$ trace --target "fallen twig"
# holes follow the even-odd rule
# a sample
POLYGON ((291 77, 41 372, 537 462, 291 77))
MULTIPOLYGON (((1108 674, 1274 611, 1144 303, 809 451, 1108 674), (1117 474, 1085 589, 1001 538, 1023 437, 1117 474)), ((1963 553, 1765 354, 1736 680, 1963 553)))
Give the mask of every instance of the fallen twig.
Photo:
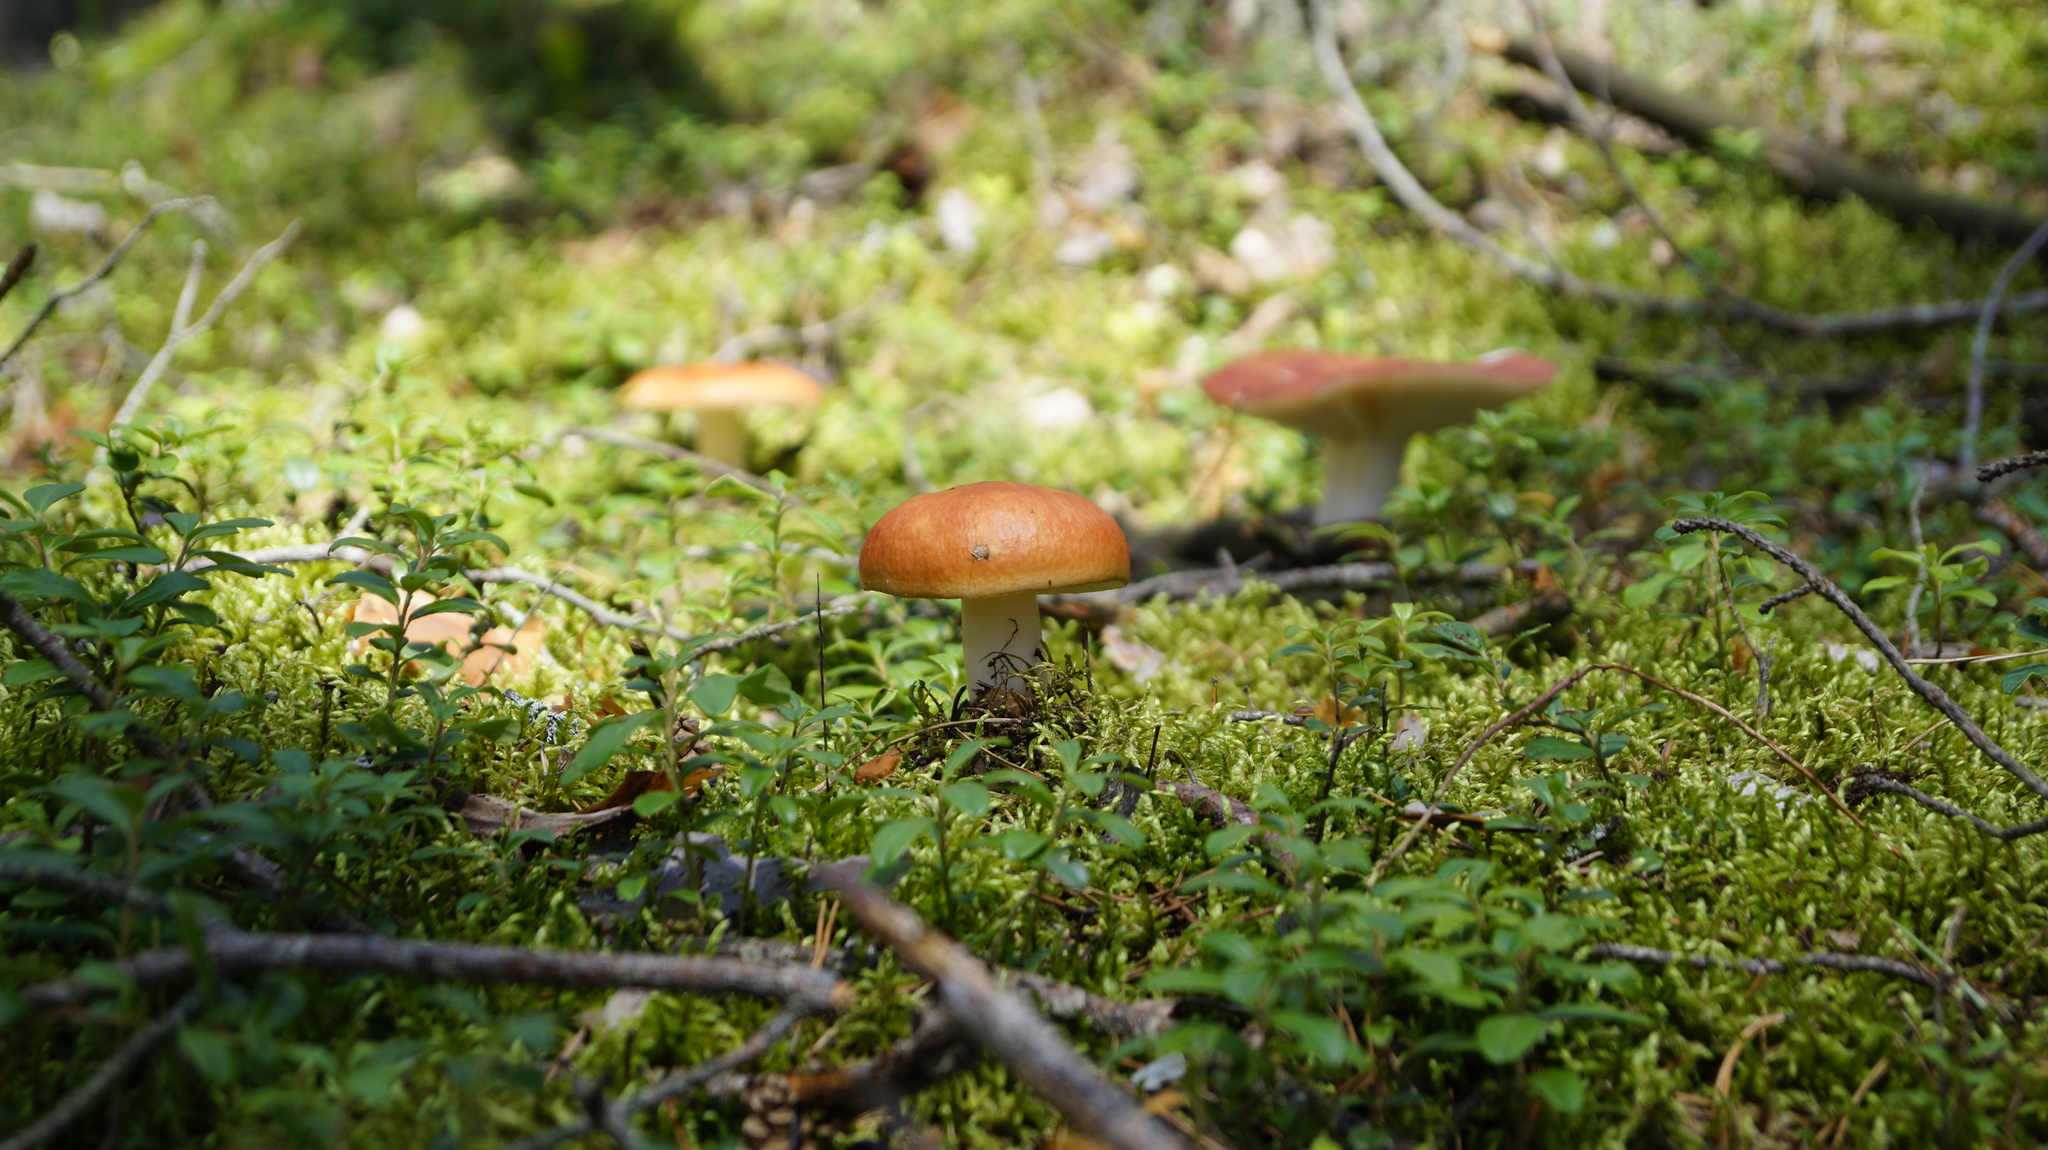
POLYGON ((87 1113, 156 1046, 177 1031, 179 1027, 198 1014, 204 1002, 203 995, 196 989, 187 993, 162 1016, 132 1036, 104 1063, 45 1115, 0 1141, 0 1150, 30 1150, 56 1137, 87 1113))
MULTIPOLYGON (((1720 296, 1706 298, 1657 295, 1584 279, 1566 271, 1508 251, 1456 213, 1439 204, 1394 154, 1350 77, 1339 48, 1327 0, 1312 0, 1311 42, 1320 72, 1337 97, 1337 108, 1378 177, 1404 206, 1434 230, 1482 254, 1513 276, 1573 298, 1632 308, 1645 314, 1679 317, 1714 316, 1757 323, 1805 337, 1828 337, 1951 324, 1977 319, 1985 308, 1980 300, 1909 305, 1872 312, 1813 315, 1720 296)), ((2048 289, 2007 299, 2003 311, 2013 315, 2048 308, 2048 289)), ((1587 81, 1574 77, 1583 90, 1587 81)))
MULTIPOLYGON (((1682 535, 1704 530, 1732 533, 1801 576, 1820 595, 1848 617, 1914 692, 1954 724, 1977 749, 2039 797, 2048 799, 2048 784, 1982 730, 1969 714, 1939 687, 1915 672, 1892 642, 1842 590, 1804 560, 1747 527, 1719 518, 1700 517, 1675 520, 1671 527, 1682 535)), ((1931 799, 1910 788, 1896 791, 1952 818, 1961 808, 1931 799)), ((2048 821, 2005 828, 2011 838, 2048 830, 2048 821)), ((1973 819, 1984 830, 1990 825, 1973 819)))
POLYGON ((1894 855, 1903 856, 1897 847, 1881 839, 1842 799, 1798 759, 1719 703, 1665 682, 1623 663, 1593 664, 1574 671, 1526 705, 1492 725, 1468 743, 1434 791, 1431 799, 1407 834, 1377 861, 1364 886, 1369 889, 1382 878, 1388 865, 1405 853, 1437 814, 1440 803, 1452 780, 1473 756, 1494 737, 1542 710, 1554 699, 1586 677, 1597 672, 1612 671, 1631 675, 1644 683, 1708 709, 1762 744, 1776 757, 1799 772, 1845 816, 1888 848, 1894 855))
POLYGON ((796 327, 776 324, 735 335, 721 343, 709 357, 716 362, 732 362, 747 359, 775 347, 793 343, 809 347, 820 346, 831 342, 877 307, 894 301, 898 293, 896 286, 892 285, 862 302, 829 319, 796 327))
POLYGON ((169 211, 191 209, 214 202, 212 198, 201 196, 163 201, 153 206, 121 242, 111 251, 96 269, 77 282, 52 293, 4 352, 0 352, 0 367, 12 359, 38 328, 63 302, 84 292, 107 277, 116 268, 135 242, 160 215, 169 211))
POLYGON ((1967 382, 1966 410, 1957 470, 1967 473, 1975 467, 1977 440, 1982 418, 1985 363, 1991 331, 2013 277, 2020 267, 2032 261, 2048 242, 2048 221, 2043 221, 2003 266, 1994 281, 1973 336, 1970 369, 1967 382))
POLYGON ((1266 573, 1236 567, 1169 572, 1113 590, 1041 597, 1042 606, 1139 604, 1160 597, 1176 600, 1191 599, 1207 595, 1222 597, 1241 593, 1253 578, 1284 593, 1380 589, 1400 586, 1404 576, 1410 585, 1435 579, 1465 585, 1497 584, 1510 575, 1533 573, 1538 565, 1531 563, 1509 566, 1471 562, 1446 571, 1414 570, 1404 572, 1390 562, 1360 562, 1316 566, 1266 573))
POLYGON ((36 244, 31 243, 24 246, 7 264, 4 272, 0 272, 0 300, 4 300, 9 293, 20 283, 34 262, 38 249, 36 244))
POLYGON ((2021 555, 2038 571, 2048 571, 2048 537, 2044 537, 2037 527, 2000 498, 1986 496, 1978 501, 1972 512, 1975 519, 1994 528, 2006 536, 2021 555))
POLYGON ((1810 951, 1790 961, 1747 957, 1722 959, 1707 955, 1688 955, 1637 945, 1617 943, 1597 943, 1590 948, 1588 958, 1622 961, 1651 966, 1688 965, 1698 970, 1731 969, 1757 976, 1780 974, 1797 967, 1816 967, 1850 973, 1872 973, 1907 980, 1934 991, 1977 1000, 2007 1014, 2009 1007, 1958 976, 1946 977, 1923 966, 1901 960, 1829 951, 1810 951), (1958 986, 1966 989, 1968 994, 1958 994, 1958 986))
MULTIPOLYGON (((835 1012, 850 1005, 855 991, 835 975, 800 965, 763 965, 728 959, 564 951, 398 939, 373 935, 252 933, 219 926, 203 933, 207 962, 220 971, 313 970, 426 979, 539 984, 579 987, 627 987, 712 993, 739 993, 784 1000, 811 1012, 835 1012)), ((179 946, 148 951, 110 965, 110 969, 139 986, 185 978, 193 970, 192 948, 179 946)), ((76 1005, 108 992, 105 979, 72 977, 38 984, 22 992, 23 1001, 37 1008, 76 1005)))
MULTIPOLYGON (((277 238, 253 252, 241 269, 220 291, 199 319, 188 322, 206 249, 204 241, 195 241, 190 272, 164 343, 142 371, 112 418, 111 425, 117 427, 129 424, 138 416, 151 391, 184 342, 212 327, 232 303, 248 288, 262 268, 280 255, 293 241, 301 230, 301 221, 293 220, 277 238)), ((96 455, 96 462, 104 461, 105 451, 103 447, 96 455)))
POLYGON ((1014 994, 998 985, 986 966, 956 942, 928 928, 915 914, 857 878, 828 870, 822 880, 838 891, 846 908, 868 932, 896 952, 906 967, 935 981, 938 1001, 954 1022, 1023 1082, 1068 1118, 1082 1134, 1123 1150, 1179 1150, 1186 1144, 1167 1127, 1144 1112, 1071 1049, 1049 1024, 1014 994))
POLYGON ((929 1011, 910 1035, 880 1055, 847 1066, 822 1070, 726 1077, 709 1083, 706 1091, 716 1097, 743 1097, 756 1114, 778 1110, 819 1111, 840 1120, 890 1107, 978 1064, 982 1052, 946 1012, 929 1011))
MULTIPOLYGON (((8 592, 0 588, 0 623, 54 667, 99 711, 110 714, 121 713, 120 700, 55 635, 41 625, 27 609, 8 592)), ((281 867, 248 846, 237 844, 230 849, 229 860, 246 880, 274 894, 288 889, 281 867)), ((184 758, 163 742, 141 718, 130 714, 123 731, 133 746, 145 756, 169 766, 181 766, 184 758)), ((198 782, 191 782, 183 789, 188 801, 203 809, 212 807, 211 798, 198 782)), ((335 917, 352 928, 358 925, 344 913, 335 917)))
POLYGON ((813 1012, 794 1004, 775 1015, 743 1043, 729 1051, 690 1068, 672 1072, 653 1085, 616 1101, 596 1103, 593 1113, 513 1144, 507 1150, 544 1150, 564 1142, 602 1129, 617 1139, 617 1132, 627 1130, 627 1117, 693 1091, 763 1055, 813 1012))
MULTIPOLYGON (((2042 221, 2026 212, 1934 192, 1909 180, 1876 171, 1853 157, 1820 146, 1792 133, 1759 125, 1709 101, 1673 93, 1645 79, 1616 69, 1609 61, 1564 48, 1556 48, 1559 64, 1576 89, 1638 116, 1696 145, 1712 146, 1719 134, 1729 131, 1760 131, 1765 139, 1764 163, 1803 194, 1831 200, 1852 193, 1893 217, 1910 222, 1923 217, 1957 236, 1986 235, 2010 244, 2020 244, 2042 221)), ((1540 46, 1532 40, 1473 36, 1474 46, 1528 67, 1544 68, 1540 46)))
POLYGON ((1986 483, 2010 473, 2048 465, 2048 451, 2036 451, 2010 457, 1983 465, 1977 472, 1978 481, 1986 483))

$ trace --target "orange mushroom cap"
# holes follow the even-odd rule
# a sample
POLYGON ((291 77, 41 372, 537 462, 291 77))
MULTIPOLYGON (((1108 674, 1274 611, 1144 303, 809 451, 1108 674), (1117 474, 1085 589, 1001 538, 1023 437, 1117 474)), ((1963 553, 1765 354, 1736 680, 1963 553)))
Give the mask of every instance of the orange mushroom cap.
POLYGON ((793 406, 815 404, 824 395, 825 387, 802 370, 772 361, 728 363, 714 362, 649 368, 634 375, 619 389, 618 402, 628 410, 658 411, 736 409, 757 406, 793 406))
POLYGON ((1130 568, 1128 542, 1115 520, 1088 499, 1073 493, 1013 482, 978 482, 912 497, 885 514, 867 533, 859 563, 861 587, 902 597, 980 599, 1026 592, 1052 593, 1108 589, 1128 584, 1130 568))

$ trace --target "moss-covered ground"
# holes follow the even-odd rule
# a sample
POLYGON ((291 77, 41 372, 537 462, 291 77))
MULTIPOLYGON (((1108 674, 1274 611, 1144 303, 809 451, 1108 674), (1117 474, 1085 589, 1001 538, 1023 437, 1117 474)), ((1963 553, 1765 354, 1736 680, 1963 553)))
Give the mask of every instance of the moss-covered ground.
MULTIPOLYGON (((1188 1070, 1155 1104, 1212 1146, 2033 1146, 2048 1136, 2048 855, 1882 793, 1845 810, 1825 791, 1876 768, 2003 825, 2039 817, 2039 802, 1928 710, 1826 603, 1757 606, 1798 581, 1734 542, 1658 531, 1699 508, 1753 521, 1848 587, 1891 634, 1979 654, 2041 646, 2028 601, 2048 587, 1956 493, 1969 327, 1804 341, 1744 324, 1649 318, 1544 292, 1422 228, 1380 186, 1330 112, 1291 4, 536 3, 517 37, 391 18, 377 6, 168 2, 115 35, 59 38, 50 69, 0 76, 0 255, 36 239, 38 263, 0 310, 4 339, 167 194, 211 194, 218 210, 161 218, 103 285, 66 304, 14 361, 2 582, 112 680, 223 805, 209 820, 175 800, 181 770, 148 761, 15 644, 0 683, 0 860, 58 861, 217 901, 245 929, 311 930, 340 910, 395 935, 550 947, 702 949, 716 936, 814 940, 830 900, 803 888, 703 906, 663 877, 686 831, 765 859, 871 857, 898 897, 985 957, 1120 999, 1181 995, 1174 1030, 1124 1043, 1078 1024, 1065 1032, 1113 1078, 1178 1051, 1188 1070), (1128 605, 1112 625, 1048 619, 1052 687, 1026 724, 954 724, 961 662, 954 606, 854 596, 865 527, 916 490, 1007 478, 1079 491, 1120 517, 1154 574, 1176 529, 1312 504, 1323 482, 1313 441, 1211 405, 1196 381, 1231 355, 1283 345, 1460 358, 1517 345, 1557 361, 1558 381, 1528 401, 1414 442, 1385 532, 1363 544, 1401 574, 1372 596, 1235 595, 1128 605), (704 358, 736 335, 833 321, 829 336, 763 345, 831 382, 820 407, 747 416, 771 495, 579 428, 688 445, 689 419, 619 415, 611 392, 641 367, 704 358), (136 598, 182 546, 258 551, 348 535, 392 544, 399 572, 533 638, 475 693, 429 652, 410 669, 355 616, 354 562, 293 562, 136 598), (212 331, 189 342, 104 464, 91 444, 171 324, 194 241, 206 241, 202 301, 293 219, 305 230, 212 331), (475 833, 442 808, 450 786, 556 814, 600 801, 635 769, 691 784, 644 797, 628 830, 475 833), (1587 663, 1621 663, 1725 707, 1812 774, 1713 710, 1619 672, 1598 672, 1470 755, 1442 800, 1474 818, 1391 851, 1479 733, 1587 663), (1563 621, 1485 636, 1453 622, 1554 587, 1574 605, 1563 621), (1191 779, 1253 806, 1265 826, 1218 829, 1161 784, 1191 779), (1245 233, 1327 235, 1327 248, 1264 276, 1245 233), (638 622, 610 625, 529 583, 463 578, 490 566, 532 571, 638 622), (286 866, 286 893, 251 893, 221 862, 238 841, 286 866), (1781 972, 1617 961, 1613 945, 1793 964, 1781 972), (855 610, 713 653, 688 640, 785 620, 836 601, 855 610), (1696 369, 1662 388, 1596 379, 1597 358, 1696 369), (1896 959, 1919 978, 1799 965, 1813 951, 1896 959), (641 725, 608 757, 590 739, 653 707, 702 737, 641 725), (86 230, 53 230, 36 197, 105 209, 86 230), (1476 589, 1443 581, 1464 560, 1522 572, 1476 589), (1906 558, 1919 538, 1941 559, 1917 594, 1906 558), (905 757, 879 782, 853 773, 892 748, 905 757), (1230 717, 1323 709, 1300 725, 1230 717), (257 520, 195 542, 196 523, 257 520)), ((461 1146, 505 1143, 580 1113, 579 1081, 614 1091, 733 1046, 771 1011, 750 1001, 660 994, 623 1024, 591 1025, 607 994, 276 973, 211 981, 207 1008, 59 1144, 461 1146)), ((1633 71, 1815 135, 1928 186, 2048 210, 2048 29, 2031 3, 1556 4, 1561 37, 1601 39, 1633 71)), ((1337 4, 1359 85, 1405 160, 1444 203, 1585 277, 1673 295, 1702 290, 1585 138, 1517 115, 1530 74, 1468 49, 1450 7, 1337 4)), ((1745 138, 1712 149, 1618 146, 1619 160, 1699 268, 1782 308, 1835 313, 1983 294, 2010 250, 1787 191, 1745 138)), ((90 1012, 13 1010, 23 987, 176 939, 178 923, 24 885, 0 914, 0 1128, 44 1112, 181 988, 124 989, 90 1012)), ((1044 1103, 989 1062, 904 1102, 950 1146, 1078 1145, 1044 1103)), ((854 1063, 904 1037, 928 988, 885 955, 851 971, 861 1002, 762 1058, 765 1071, 854 1063)), ((1979 460, 2042 444, 2045 327, 2035 315, 1997 327, 1979 460)), ((2041 762, 2048 717, 2018 660, 1926 670, 2022 761, 2041 762)), ((743 1100, 699 1097, 645 1117, 638 1138, 740 1146, 743 1100)), ((814 1133, 827 1146, 892 1137, 874 1117, 814 1133)), ((2048 520, 2048 500, 2024 479, 2001 496, 2023 517, 2048 520)), ((1462 20, 1522 27, 1523 8, 1468 4, 1462 20)))

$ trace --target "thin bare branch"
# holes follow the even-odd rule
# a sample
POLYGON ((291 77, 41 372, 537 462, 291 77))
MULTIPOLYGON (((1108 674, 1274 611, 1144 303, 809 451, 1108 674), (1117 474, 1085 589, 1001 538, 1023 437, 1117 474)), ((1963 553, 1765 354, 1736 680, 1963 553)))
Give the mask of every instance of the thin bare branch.
POLYGON ((1938 977, 1921 967, 1897 960, 1827 951, 1812 951, 1788 963, 1782 960, 1751 958, 1722 959, 1707 955, 1686 955, 1643 946, 1617 943, 1598 943, 1591 948, 1588 958, 1623 961, 1643 965, 1666 966, 1676 964, 1703 970, 1721 968, 1738 970, 1754 975, 1783 973, 1795 966, 1814 966, 1850 972, 1878 973, 1905 979, 1938 991, 1944 989, 1938 977))
POLYGON ((187 993, 165 1014, 135 1034, 87 1079, 67 1095, 48 1113, 0 1141, 0 1150, 31 1150, 58 1136, 85 1115, 145 1057, 159 1044, 176 1032, 178 1028, 198 1014, 203 1004, 203 996, 196 989, 187 993))
MULTIPOLYGON (((854 991, 833 974, 798 965, 763 965, 728 959, 646 954, 612 954, 437 942, 351 934, 268 934, 221 928, 207 931, 203 939, 209 962, 217 969, 234 972, 275 969, 315 970, 424 979, 539 984, 580 987, 628 987, 709 993, 739 993, 784 1000, 816 1013, 835 1012, 849 1005, 854 991)), ((145 952, 113 964, 111 968, 139 986, 183 978, 192 971, 191 948, 180 946, 145 952)), ((79 1004, 107 992, 104 980, 69 978, 38 984, 22 992, 25 1002, 40 1008, 79 1004)))
POLYGON ((1977 442, 1983 411, 1983 388, 1986 358, 1991 331, 2011 282, 2020 267, 2030 263, 2048 242, 2048 221, 2043 221, 2001 268, 1986 299, 1972 342, 1970 370, 1967 383, 1966 410, 1957 470, 1967 473, 1975 467, 1977 442))
POLYGON ((724 476, 782 499, 792 506, 805 508, 808 504, 765 478, 754 473, 680 446, 647 439, 611 429, 598 427, 575 427, 549 434, 543 442, 551 444, 571 435, 663 456, 672 460, 685 462, 715 477, 724 476))
POLYGON ((777 324, 732 336, 717 347, 710 358, 717 362, 733 362, 750 358, 773 348, 793 344, 809 347, 826 345, 841 337, 845 330, 864 320, 873 310, 894 300, 898 290, 892 286, 829 319, 797 327, 777 324))
POLYGON ((163 201, 153 206, 131 232, 114 248, 94 271, 75 283, 53 292, 4 352, 0 352, 0 367, 12 359, 40 325, 65 301, 86 291, 112 273, 136 241, 161 214, 169 211, 194 209, 214 202, 212 197, 201 196, 163 201))
MULTIPOLYGON (((1435 231, 1482 254, 1515 277, 1572 298, 1631 308, 1645 314, 1686 318, 1710 316, 1756 323, 1810 339, 1949 325, 1978 319, 1986 308, 1981 300, 1908 305, 1860 313, 1806 314, 1730 297, 1700 298, 1652 294, 1584 279, 1564 270, 1508 251, 1460 216, 1436 201, 1393 152, 1352 80, 1340 51, 1327 0, 1311 0, 1311 41, 1318 68, 1337 98, 1337 110, 1376 173, 1400 202, 1435 231)), ((2001 311, 2009 315, 2048 309, 2048 289, 2008 298, 2001 311)))
POLYGON ((1928 809, 1949 818, 1962 818, 1993 838, 2008 842, 2048 831, 2048 819, 2006 826, 2001 826, 1948 801, 1930 796, 1902 781, 1875 773, 1861 773, 1853 776, 1846 790, 1853 799, 1871 792, 1885 792, 1908 798, 1928 809))
POLYGON ((819 877, 840 893, 844 906, 869 933, 893 949, 907 968, 936 981, 938 1002, 957 1025, 1008 1067, 1015 1076, 1065 1115, 1082 1134, 1122 1150, 1179 1150, 1186 1145, 1170 1128, 1147 1114, 1078 1055, 1041 1016, 1016 995, 999 986, 986 966, 959 944, 926 926, 916 914, 876 889, 848 875, 827 871, 819 877))
POLYGON ((1981 498, 1973 510, 1973 517, 2005 534, 2017 550, 2037 571, 2048 572, 2048 540, 2034 524, 2001 499, 1994 497, 1981 498))
POLYGON ((684 1070, 674 1071, 652 1086, 621 1099, 591 1108, 598 1111, 512 1144, 507 1150, 546 1150, 563 1142, 605 1129, 617 1140, 617 1131, 630 1131, 627 1120, 634 1114, 697 1089, 763 1055, 813 1012, 793 1005, 774 1015, 763 1027, 730 1051, 684 1070))
MULTIPOLYGON (((187 340, 210 329, 233 302, 243 294, 263 267, 281 255, 302 230, 301 222, 294 219, 276 239, 255 251, 235 277, 224 286, 198 320, 186 323, 194 302, 205 249, 203 241, 195 243, 193 263, 170 330, 163 344, 133 385, 112 419, 112 425, 117 427, 132 423, 163 373, 167 370, 179 347, 187 340)), ((95 461, 103 461, 105 452, 102 448, 95 461)))
POLYGON ((1980 482, 1990 482, 2005 475, 2019 471, 2048 465, 2048 451, 2036 451, 2010 457, 1983 465, 1977 472, 1977 477, 1980 482))
POLYGON ((38 249, 37 244, 31 243, 24 246, 9 262, 4 271, 0 273, 0 300, 4 300, 9 293, 19 284, 33 265, 38 249))
POLYGON ((1699 517, 1678 519, 1671 524, 1676 533, 1685 534, 1706 530, 1733 534, 1792 570, 1816 588, 1814 592, 1835 606, 1861 631, 1910 689, 1951 722, 1981 752, 2040 797, 2048 799, 2048 784, 1982 730, 1966 711, 1938 686, 1918 674, 1885 634, 1839 587, 1800 557, 1742 525, 1724 519, 1699 517))

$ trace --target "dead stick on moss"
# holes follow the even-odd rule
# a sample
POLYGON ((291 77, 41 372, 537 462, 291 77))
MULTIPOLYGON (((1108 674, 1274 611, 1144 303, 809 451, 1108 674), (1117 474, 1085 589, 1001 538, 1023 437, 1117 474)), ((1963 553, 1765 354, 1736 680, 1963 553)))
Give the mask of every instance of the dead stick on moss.
POLYGON ((776 1014, 747 1040, 723 1054, 686 1069, 673 1072, 646 1089, 611 1102, 600 1102, 597 1115, 587 1115, 513 1144, 507 1150, 546 1150, 563 1142, 596 1132, 602 1127, 608 1132, 628 1130, 627 1120, 633 1115, 699 1089, 768 1052, 812 1012, 794 1005, 776 1014))
POLYGON ((984 964, 956 942, 927 927, 916 914, 860 880, 829 871, 819 877, 839 892, 846 909, 869 933, 895 951, 908 969, 935 980, 939 1002, 956 1024, 1042 1098, 1055 1107, 1085 1135, 1122 1150, 1184 1150, 1185 1143, 1165 1125, 1150 1116, 1082 1059, 1041 1016, 1014 994, 1000 987, 984 964))
POLYGON ((0 300, 4 300, 25 276, 34 262, 38 249, 37 244, 31 243, 22 248, 9 262, 4 271, 0 273, 0 300))
POLYGON ((2048 572, 2048 540, 2037 527, 2002 500, 1994 497, 1982 498, 1973 511, 1973 517, 2006 535, 2016 549, 2037 571, 2048 572))
POLYGON ((1736 1041, 1725 1055, 1718 1069, 1714 1086, 1715 1095, 1724 1100, 1729 1096, 1734 1070, 1740 1056, 1749 1042, 1771 1026, 1787 1021, 1792 1016, 1785 1012, 1774 1012, 1754 1020, 1744 1027, 1736 1041))
MULTIPOLYGON (((302 230, 301 221, 293 220, 277 238, 254 252, 235 276, 221 289, 207 309, 196 321, 187 321, 194 303, 206 248, 203 241, 196 241, 193 247, 193 261, 169 331, 164 342, 132 386, 111 421, 113 427, 128 425, 139 415, 151 391, 185 342, 211 328, 252 283, 263 267, 281 255, 302 230)), ((96 465, 105 461, 106 449, 101 447, 95 454, 96 465)))
POLYGON ((88 290, 113 272, 137 240, 159 216, 169 211, 186 210, 214 203, 212 197, 201 196, 163 201, 153 206, 122 241, 111 251, 96 269, 77 282, 53 292, 4 352, 0 352, 0 367, 12 359, 40 326, 62 303, 88 290))
MULTIPOLYGON (((1844 592, 1803 559, 1747 527, 1719 518, 1696 517, 1675 520, 1671 527, 1680 534, 1711 530, 1733 534, 1800 575, 1821 596, 1848 617, 1913 692, 1953 723, 1978 750, 2039 797, 2048 799, 2048 784, 1981 729, 1971 716, 1939 687, 1918 674, 1890 640, 1844 592)), ((1902 785, 1876 788, 1911 797, 1922 805, 1952 818, 1964 812, 1953 804, 1932 799, 1913 788, 1902 785)), ((1972 823, 2000 838, 2022 837, 2048 829, 2048 820, 1998 830, 1985 820, 1970 815, 1972 823)), ((1877 780, 1867 776, 1863 781, 1874 785, 1877 780)))
MULTIPOLYGON (((18 600, 5 590, 0 590, 0 624, 49 662, 61 674, 99 711, 110 714, 121 713, 120 700, 53 634, 42 626, 18 600)), ((229 859, 245 880, 275 894, 288 889, 280 866, 245 845, 232 846, 229 859)), ((184 765, 183 757, 163 742, 143 720, 130 714, 123 733, 140 753, 173 768, 184 765)), ((201 809, 211 808, 211 798, 196 780, 185 787, 187 800, 201 809)), ((337 923, 352 929, 360 925, 345 914, 337 914, 337 923)))
POLYGON ((1541 0, 1524 0, 1524 7, 1531 25, 1532 41, 1543 70, 1560 90, 1567 113, 1585 135, 1595 143, 1611 173, 1654 232, 1671 248, 1709 294, 1748 308, 1759 309, 1767 306, 1731 290, 1706 268, 1698 260, 1667 226, 1660 212, 1650 204, 1613 149, 1606 130, 1595 122, 1557 54, 1549 33, 1547 17, 1541 0))
POLYGON ((1975 467, 1977 440, 1983 412, 1983 389, 1986 358, 1991 331, 2012 279, 2020 267, 2031 262, 2048 242, 2048 221, 2044 221, 2003 266, 1994 281, 1973 336, 1970 367, 1966 390, 1966 410, 1957 470, 1967 473, 1975 467))
POLYGON ((181 998, 168 1012, 134 1035, 89 1077, 43 1116, 0 1141, 0 1150, 31 1150, 58 1136, 85 1115, 155 1047, 176 1032, 178 1028, 198 1014, 204 999, 198 990, 193 990, 181 998))
MULTIPOLYGON (((545 950, 399 939, 370 935, 257 933, 219 927, 205 932, 204 941, 209 963, 223 971, 309 970, 386 975, 405 978, 588 987, 627 987, 711 993, 739 993, 784 1000, 814 1012, 835 1012, 851 1004, 853 989, 835 975, 796 964, 764 965, 729 959, 545 950)), ((189 946, 153 950, 113 963, 111 968, 141 986, 187 977, 194 970, 189 946)), ((106 982, 71 977, 38 984, 22 992, 24 1001, 38 1008, 76 1005, 108 992, 106 982)))
POLYGON ((1504 731, 1534 715, 1569 688, 1595 672, 1614 671, 1631 675, 1651 686, 1707 708, 1751 736, 1810 781, 1843 814, 1897 856, 1904 857, 1899 848, 1880 837, 1847 806, 1846 802, 1797 759, 1762 733, 1714 701, 1676 687, 1625 664, 1595 664, 1574 671, 1531 702, 1491 726, 1469 743, 1437 786, 1431 800, 1409 831, 1379 860, 1363 885, 1368 889, 1377 884, 1388 866, 1413 846, 1423 829, 1432 823, 1442 799, 1456 775, 1485 744, 1504 731))
MULTIPOLYGON (((1656 295, 1587 280, 1563 270, 1508 251, 1463 218, 1437 202, 1395 155, 1352 81, 1339 48, 1327 0, 1312 0, 1311 41, 1320 73, 1337 97, 1337 110, 1376 173, 1400 202, 1433 230, 1480 253, 1513 276, 1568 297, 1631 308, 1645 314, 1684 317, 1713 316, 1756 323, 1804 337, 1816 338, 1948 325, 1976 320, 1985 308, 1980 300, 1908 305, 1871 312, 1813 315, 1730 298, 1699 298, 1656 295)), ((2048 309, 2048 289, 2009 298, 2001 310, 2007 315, 2048 309)))
POLYGON ((1980 482, 1988 483, 2005 475, 2019 471, 2048 465, 2048 450, 2025 453, 1988 463, 1978 469, 1977 477, 1980 482))
MULTIPOLYGON (((1935 192, 1906 179, 1875 170, 1852 156, 1819 146, 1796 134, 1753 122, 1711 102, 1669 91, 1650 81, 1615 68, 1610 61, 1567 49, 1555 51, 1575 88, 1649 121, 1696 145, 1711 147, 1725 131, 1753 131, 1763 135, 1765 165, 1801 193, 1823 199, 1836 199, 1853 193, 1880 211, 1909 223, 1924 218, 1957 236, 1986 236, 2017 246, 2043 221, 2024 211, 1935 192)), ((1475 47, 1529 67, 1543 66, 1535 43, 1482 33, 1469 38, 1475 47)))

